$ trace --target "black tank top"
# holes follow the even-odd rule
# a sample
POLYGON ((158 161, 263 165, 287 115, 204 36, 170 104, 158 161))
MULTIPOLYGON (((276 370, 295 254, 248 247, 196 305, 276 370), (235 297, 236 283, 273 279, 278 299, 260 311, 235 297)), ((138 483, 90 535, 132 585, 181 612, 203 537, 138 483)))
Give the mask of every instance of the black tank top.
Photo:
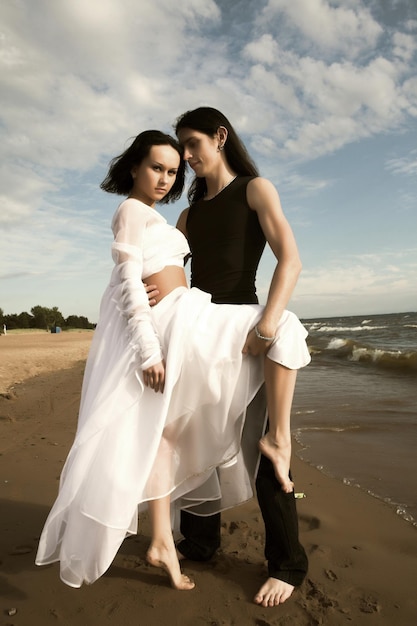
POLYGON ((201 199, 190 207, 187 219, 187 234, 191 252, 191 285, 211 294, 213 303, 258 303, 255 286, 256 271, 266 242, 265 237, 259 223, 257 213, 249 207, 246 197, 247 183, 255 177, 238 177, 211 200, 201 199))

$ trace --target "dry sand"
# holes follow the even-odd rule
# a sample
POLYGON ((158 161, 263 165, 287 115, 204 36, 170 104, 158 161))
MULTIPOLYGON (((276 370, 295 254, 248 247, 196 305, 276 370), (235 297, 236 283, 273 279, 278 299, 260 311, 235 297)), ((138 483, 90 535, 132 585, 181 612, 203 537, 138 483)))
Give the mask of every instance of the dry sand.
POLYGON ((417 623, 416 583, 417 579, 417 534, 415 528, 396 515, 391 508, 357 489, 331 479, 294 457, 293 468, 297 491, 304 491, 308 497, 298 501, 301 537, 309 555, 310 567, 307 579, 283 606, 267 609, 254 605, 251 599, 266 576, 263 554, 263 527, 256 499, 224 514, 222 548, 209 565, 184 562, 184 570, 196 580, 194 591, 180 592, 170 589, 166 576, 145 564, 144 557, 149 538, 149 527, 146 515, 140 519, 140 534, 125 541, 109 571, 93 585, 74 590, 60 582, 57 564, 40 568, 34 565, 38 536, 56 494, 60 472, 74 435, 84 365, 92 334, 80 332, 54 335, 43 333, 0 336, 0 616, 0 626, 101 626, 106 624, 129 626, 177 625, 186 626, 258 626, 365 625, 410 626, 417 623))

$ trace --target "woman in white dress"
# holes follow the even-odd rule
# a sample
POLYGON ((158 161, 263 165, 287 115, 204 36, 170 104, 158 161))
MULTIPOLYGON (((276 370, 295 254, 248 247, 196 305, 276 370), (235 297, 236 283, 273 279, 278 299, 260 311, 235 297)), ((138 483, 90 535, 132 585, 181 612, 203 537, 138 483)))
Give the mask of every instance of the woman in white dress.
MULTIPOLYGON (((275 365, 275 375, 266 382, 271 432, 279 429, 289 433, 289 409, 276 401, 277 389, 284 405, 293 394, 280 388, 282 368, 299 369, 311 361, 305 340, 307 333, 295 315, 286 310, 276 324, 275 337, 261 338, 254 330, 264 308, 258 305, 214 305, 209 295, 195 288, 188 289, 183 264, 189 250, 185 237, 156 211, 155 203, 177 200, 183 190, 185 165, 180 147, 174 139, 158 131, 144 131, 123 154, 113 160, 102 188, 110 192, 128 196, 119 206, 112 220, 114 269, 101 303, 99 319, 85 369, 76 436, 61 475, 59 494, 45 524, 35 561, 39 565, 59 561, 61 578, 69 586, 80 587, 83 582, 92 583, 108 569, 126 535, 137 533, 138 512, 149 506, 153 537, 146 557, 150 564, 164 568, 176 589, 192 589, 195 583, 181 573, 172 532, 176 509, 185 508, 203 516, 235 505, 252 497, 251 481, 241 448, 246 408, 264 382, 263 366, 264 352, 275 365), (157 304, 151 308, 143 282, 158 284, 157 304)), ((294 490, 288 475, 289 463, 264 435, 261 441, 262 453, 270 456, 284 491, 294 490)), ((261 418, 255 423, 245 426, 245 437, 262 436, 265 421, 261 418)))

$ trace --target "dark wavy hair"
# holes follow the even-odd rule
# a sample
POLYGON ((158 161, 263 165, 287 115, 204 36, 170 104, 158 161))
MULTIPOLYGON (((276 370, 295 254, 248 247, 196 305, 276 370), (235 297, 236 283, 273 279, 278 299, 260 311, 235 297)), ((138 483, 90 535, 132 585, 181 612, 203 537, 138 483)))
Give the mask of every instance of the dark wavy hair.
MULTIPOLYGON (((224 152, 228 163, 231 168, 237 175, 244 176, 258 176, 259 174, 257 167, 249 155, 244 144, 225 115, 216 109, 211 107, 201 107, 187 112, 178 117, 174 126, 177 137, 180 129, 192 129, 203 133, 213 138, 219 127, 222 126, 226 128, 228 132, 227 140, 224 146, 224 152)), ((197 201, 203 197, 207 191, 206 179, 195 177, 192 182, 188 192, 188 199, 191 204, 197 201)))
POLYGON ((100 186, 104 191, 121 195, 128 195, 133 187, 133 179, 131 173, 133 167, 139 165, 149 154, 152 147, 156 145, 169 145, 177 151, 180 157, 180 162, 177 173, 176 179, 171 189, 165 197, 158 202, 164 204, 178 200, 182 193, 184 186, 186 165, 183 159, 183 152, 182 148, 176 140, 169 135, 157 130, 148 130, 141 133, 135 138, 130 146, 120 155, 114 158, 110 161, 108 173, 100 186))

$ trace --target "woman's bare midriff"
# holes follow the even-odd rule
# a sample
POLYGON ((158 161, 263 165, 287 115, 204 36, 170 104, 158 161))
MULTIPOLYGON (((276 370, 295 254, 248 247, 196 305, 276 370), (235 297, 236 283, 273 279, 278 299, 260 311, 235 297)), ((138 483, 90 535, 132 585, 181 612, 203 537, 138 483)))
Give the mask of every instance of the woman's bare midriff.
POLYGON ((144 279, 144 283, 148 285, 155 285, 160 294, 154 298, 158 304, 161 300, 176 288, 182 286, 188 287, 185 273, 183 268, 178 266, 167 266, 162 270, 149 276, 144 279))

